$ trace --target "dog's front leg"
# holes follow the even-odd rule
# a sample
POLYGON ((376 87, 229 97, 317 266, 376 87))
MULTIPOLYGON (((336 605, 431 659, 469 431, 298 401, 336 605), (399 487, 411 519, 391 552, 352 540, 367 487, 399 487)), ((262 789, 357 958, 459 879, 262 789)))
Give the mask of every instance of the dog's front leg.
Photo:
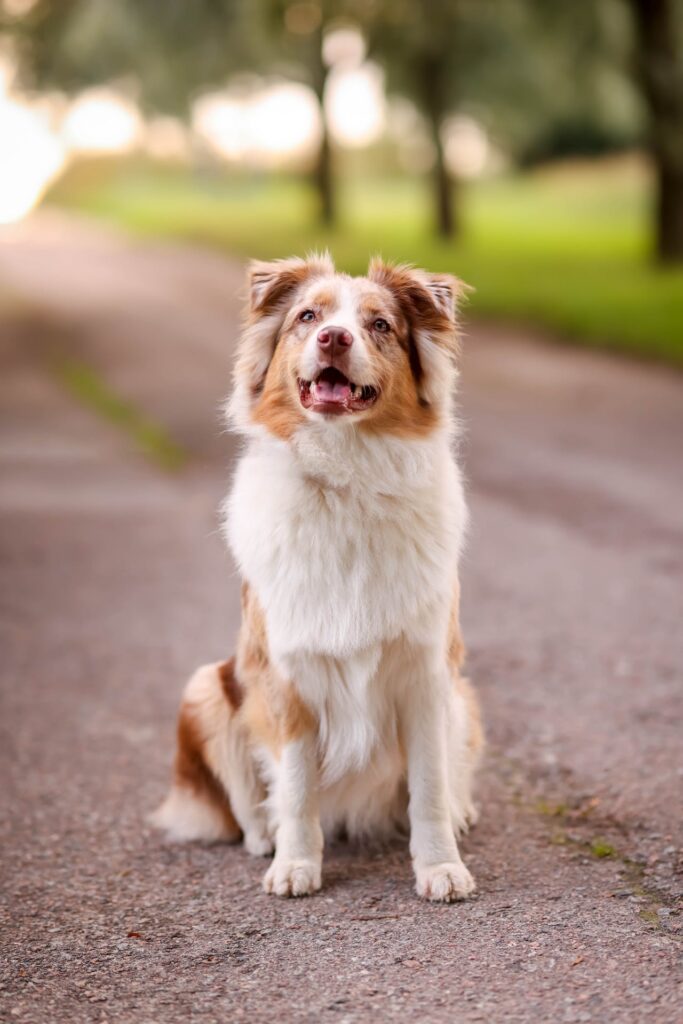
POLYGON ((310 894, 320 889, 323 841, 318 805, 318 772, 315 736, 311 731, 302 736, 285 744, 281 751, 276 770, 273 796, 277 820, 275 856, 264 878, 264 891, 282 896, 298 896, 310 894))
POLYGON ((419 895, 434 901, 451 901, 464 898, 475 890, 474 880, 461 858, 453 830, 449 807, 446 743, 447 703, 451 683, 445 665, 443 671, 426 672, 421 681, 411 687, 403 708, 402 730, 406 747, 409 794, 409 814, 411 834, 410 847, 416 878, 416 888, 419 895))

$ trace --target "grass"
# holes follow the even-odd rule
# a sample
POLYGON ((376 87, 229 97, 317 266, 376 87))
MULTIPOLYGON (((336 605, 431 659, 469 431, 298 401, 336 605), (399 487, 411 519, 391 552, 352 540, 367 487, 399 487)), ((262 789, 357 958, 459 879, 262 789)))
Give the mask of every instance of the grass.
POLYGON ((113 392, 92 368, 82 362, 73 360, 61 360, 55 367, 57 375, 67 390, 83 404, 127 434, 145 455, 166 471, 179 471, 187 462, 187 453, 169 437, 163 427, 147 418, 136 407, 113 392))
POLYGON ((362 273, 372 253, 458 274, 477 289, 471 299, 470 314, 534 324, 581 342, 683 365, 683 269, 658 269, 651 258, 648 230, 649 180, 647 169, 634 159, 598 165, 578 165, 470 185, 463 190, 463 235, 457 243, 436 240, 431 232, 427 188, 409 179, 355 179, 347 181, 340 196, 340 227, 326 233, 316 223, 313 195, 302 181, 283 178, 222 177, 142 164, 86 164, 73 168, 52 191, 49 201, 122 224, 138 234, 189 239, 239 254, 268 258, 329 246, 340 268, 362 273))

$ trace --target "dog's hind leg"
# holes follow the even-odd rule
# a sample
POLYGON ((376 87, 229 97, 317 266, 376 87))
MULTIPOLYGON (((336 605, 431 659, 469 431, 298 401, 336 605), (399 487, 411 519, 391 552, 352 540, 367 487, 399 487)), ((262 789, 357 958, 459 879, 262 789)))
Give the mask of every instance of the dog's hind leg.
POLYGON ((262 806, 265 793, 256 772, 239 718, 241 691, 234 675, 234 665, 232 661, 203 666, 194 673, 184 691, 178 722, 174 783, 165 801, 152 817, 152 823, 166 832, 171 839, 178 841, 202 840, 236 842, 243 833, 246 848, 254 854, 263 855, 272 852, 272 844, 268 838, 265 812, 262 806))

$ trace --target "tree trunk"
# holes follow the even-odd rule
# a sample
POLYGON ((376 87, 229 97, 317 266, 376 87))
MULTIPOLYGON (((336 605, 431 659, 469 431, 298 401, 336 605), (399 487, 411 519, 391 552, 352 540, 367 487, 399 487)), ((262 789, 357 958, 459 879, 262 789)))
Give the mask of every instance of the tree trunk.
POLYGON ((656 211, 657 223, 657 252, 660 259, 665 262, 683 262, 683 166, 669 166, 666 160, 659 160, 657 169, 658 181, 657 207, 656 211))
POLYGON ((455 184, 449 173, 446 163, 441 131, 446 109, 446 98, 445 81, 448 71, 443 62, 450 59, 450 54, 438 55, 431 53, 423 56, 417 69, 421 105, 429 123, 430 133, 435 153, 435 162, 433 174, 433 191, 435 222, 436 231, 442 238, 453 238, 457 234, 459 225, 455 203, 455 184))
POLYGON ((333 225, 335 218, 335 210, 332 153, 328 127, 323 110, 322 135, 314 170, 314 182, 318 194, 320 215, 324 225, 333 225))
POLYGON ((453 238, 457 233, 458 227, 456 219, 456 209, 454 201, 455 189, 455 184, 448 170, 445 159, 445 154, 440 131, 442 125, 438 122, 432 125, 432 137, 435 149, 434 184, 435 219, 437 233, 443 238, 453 238))
POLYGON ((322 23, 318 30, 313 33, 312 43, 314 50, 312 57, 313 87, 319 102, 322 130, 321 138, 312 177, 318 197, 320 218, 327 227, 334 223, 336 214, 333 157, 330 133, 324 106, 324 94, 329 71, 322 58, 323 28, 322 23))
POLYGON ((675 23, 677 0, 631 0, 637 31, 639 72, 643 91, 650 114, 650 144, 656 167, 657 192, 655 229, 657 256, 664 262, 683 262, 683 52, 679 53, 681 33, 675 23))

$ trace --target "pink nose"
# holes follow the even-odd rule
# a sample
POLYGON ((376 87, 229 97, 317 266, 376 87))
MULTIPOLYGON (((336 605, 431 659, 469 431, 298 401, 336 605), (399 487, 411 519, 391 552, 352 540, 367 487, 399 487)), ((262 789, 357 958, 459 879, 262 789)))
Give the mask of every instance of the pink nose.
POLYGON ((331 355, 338 350, 348 349, 353 344, 353 337, 349 331, 342 327, 334 326, 331 326, 321 329, 317 336, 317 341, 320 348, 331 355))

